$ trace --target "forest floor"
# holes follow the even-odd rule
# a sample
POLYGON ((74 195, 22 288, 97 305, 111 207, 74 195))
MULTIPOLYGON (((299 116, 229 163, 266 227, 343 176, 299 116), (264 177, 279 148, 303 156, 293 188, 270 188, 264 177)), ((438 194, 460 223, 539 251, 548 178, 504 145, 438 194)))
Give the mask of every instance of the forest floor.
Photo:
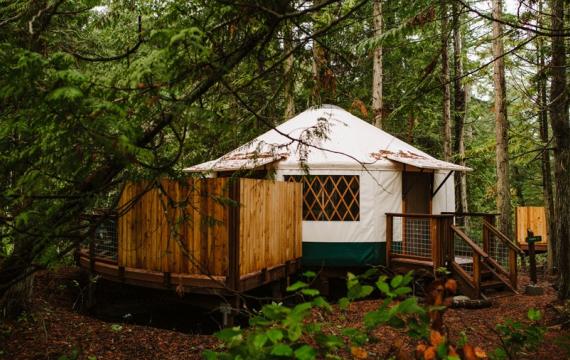
MULTIPOLYGON (((57 271, 45 271, 36 276, 33 303, 30 310, 15 321, 0 324, 0 358, 9 359, 199 359, 203 350, 218 347, 218 341, 211 335, 203 335, 205 329, 189 328, 183 332, 154 327, 108 321, 74 311, 73 307, 78 298, 79 271, 74 268, 65 268, 57 271), (74 351, 80 355, 73 357, 74 351)), ((498 298, 492 307, 484 309, 449 309, 445 315, 445 322, 452 340, 456 340, 462 331, 468 336, 469 342, 490 352, 498 346, 499 340, 493 330, 496 324, 506 319, 525 320, 528 309, 533 307, 542 311, 544 315, 542 322, 547 329, 544 343, 537 352, 527 358, 546 359, 563 359, 568 357, 559 344, 561 340, 568 346, 570 339, 570 331, 562 329, 557 323, 557 313, 552 305, 556 302, 555 292, 548 283, 542 282, 546 294, 532 297, 523 295, 498 298)), ((335 333, 346 327, 358 327, 364 314, 377 306, 378 300, 367 300, 352 304, 346 312, 335 311, 324 318, 329 322, 329 331, 335 333)), ((402 341, 404 348, 411 349, 413 345, 403 334, 391 329, 382 328, 373 333, 378 340, 364 347, 371 359, 384 359, 389 352, 391 344, 402 341)), ((522 286, 528 280, 521 275, 522 286)))

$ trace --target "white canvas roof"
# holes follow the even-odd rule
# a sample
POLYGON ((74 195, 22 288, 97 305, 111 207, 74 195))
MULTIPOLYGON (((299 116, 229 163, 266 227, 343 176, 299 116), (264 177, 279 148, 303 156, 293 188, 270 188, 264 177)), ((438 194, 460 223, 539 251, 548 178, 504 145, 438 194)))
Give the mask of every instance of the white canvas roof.
POLYGON ((316 108, 311 108, 297 115, 288 121, 263 134, 246 144, 215 160, 183 169, 188 172, 227 171, 257 168, 274 162, 277 169, 298 169, 305 165, 310 169, 347 169, 360 170, 364 167, 369 170, 392 169, 398 167, 397 163, 410 165, 418 168, 436 170, 472 171, 468 168, 439 160, 393 136, 340 108, 332 105, 326 105, 316 108))

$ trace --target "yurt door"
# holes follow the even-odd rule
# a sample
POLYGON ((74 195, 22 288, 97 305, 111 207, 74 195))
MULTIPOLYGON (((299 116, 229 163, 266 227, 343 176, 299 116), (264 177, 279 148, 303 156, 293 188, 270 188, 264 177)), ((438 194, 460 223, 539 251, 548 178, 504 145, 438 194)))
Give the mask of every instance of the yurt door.
POLYGON ((426 214, 431 214, 431 199, 433 175, 432 173, 418 172, 403 172, 402 194, 403 200, 403 213, 426 214))
MULTIPOLYGON (((402 185, 402 190, 403 212, 407 214, 431 214, 432 174, 423 172, 403 172, 402 185)), ((403 253, 424 258, 431 258, 430 218, 420 217, 402 217, 402 231, 401 246, 403 253)))

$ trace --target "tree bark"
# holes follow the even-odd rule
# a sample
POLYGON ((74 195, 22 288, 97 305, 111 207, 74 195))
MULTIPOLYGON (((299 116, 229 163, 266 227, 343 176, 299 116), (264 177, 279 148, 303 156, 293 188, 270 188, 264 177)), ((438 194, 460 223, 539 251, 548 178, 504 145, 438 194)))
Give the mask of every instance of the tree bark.
MULTIPOLYGON (((293 70, 294 60, 293 54, 289 55, 284 62, 284 98, 285 106, 284 119, 287 120, 291 118, 295 115, 295 106, 294 89, 295 82, 293 70)), ((289 24, 284 27, 284 53, 286 54, 292 51, 293 47, 293 30, 289 24)))
MULTIPOLYGON (((541 141, 544 148, 541 157, 542 164, 543 195, 547 228, 547 235, 548 239, 547 248, 547 264, 548 272, 552 274, 557 267, 556 260, 556 229, 554 225, 554 221, 555 217, 554 212, 553 195, 552 172, 550 161, 550 151, 547 150, 549 142, 548 108, 547 101, 547 82, 545 62, 545 51, 544 42, 542 37, 537 37, 537 57, 538 63, 537 90, 537 104, 539 108, 539 121, 541 141)), ((542 13, 543 5, 541 0, 538 4, 539 13, 542 13)))
POLYGON ((564 16, 564 0, 551 0, 551 28, 553 33, 551 49, 552 53, 550 70, 551 76, 550 101, 549 110, 555 148, 554 153, 556 194, 555 203, 557 249, 559 271, 559 283, 558 294, 561 299, 570 299, 570 125, 568 115, 567 88, 566 79, 565 38, 559 34, 563 34, 565 21, 564 16))
MULTIPOLYGON (((465 166, 465 133, 464 128, 468 96, 465 88, 462 83, 463 69, 463 56, 461 27, 458 3, 455 0, 452 4, 453 22, 453 41, 454 87, 454 133, 453 152, 458 158, 458 165, 465 166)), ((465 172, 457 172, 455 175, 455 189, 456 211, 461 213, 468 212, 467 189, 466 176, 465 172)))
MULTIPOLYGON (((508 123, 506 103, 506 89, 504 65, 504 52, 502 24, 498 21, 493 21, 493 40, 492 44, 494 61, 494 71, 493 76, 494 80, 495 104, 496 155, 497 191, 497 206, 499 213, 499 229, 510 238, 512 238, 511 218, 511 204, 509 170, 508 141, 508 123)), ((502 20, 502 0, 493 0, 492 4, 492 8, 493 19, 502 20)))
POLYGON ((442 111, 443 121, 443 133, 444 137, 443 150, 443 156, 445 161, 451 161, 451 107, 450 84, 449 68, 448 45, 448 39, 449 35, 448 26, 448 21, 447 0, 441 0, 440 4, 441 10, 441 58, 442 64, 441 75, 441 79, 443 95, 442 111))
MULTIPOLYGON (((5 292, 0 298, 0 318, 11 319, 17 318, 23 311, 28 310, 31 303, 34 279, 34 274, 32 273, 31 275, 16 283, 5 292)), ((25 243, 23 239, 19 239, 20 235, 16 234, 14 253, 17 253, 28 250, 22 247, 25 243)), ((31 272, 31 267, 27 267, 25 271, 31 272)))
MULTIPOLYGON (((321 95, 322 85, 322 78, 323 66, 326 62, 324 58, 324 49, 320 45, 317 40, 313 36, 312 43, 312 49, 313 61, 312 65, 313 85, 311 103, 314 106, 321 105, 322 103, 321 95)), ((314 0, 314 5, 318 5, 322 3, 323 0, 314 0)), ((318 31, 318 24, 314 22, 314 32, 318 31)))
MULTIPOLYGON (((374 50, 373 61, 373 75, 372 98, 372 107, 374 119, 374 125, 381 129, 383 125, 383 50, 381 45, 374 50)), ((382 0, 374 0, 373 7, 373 20, 374 36, 381 36, 383 29, 382 0)))

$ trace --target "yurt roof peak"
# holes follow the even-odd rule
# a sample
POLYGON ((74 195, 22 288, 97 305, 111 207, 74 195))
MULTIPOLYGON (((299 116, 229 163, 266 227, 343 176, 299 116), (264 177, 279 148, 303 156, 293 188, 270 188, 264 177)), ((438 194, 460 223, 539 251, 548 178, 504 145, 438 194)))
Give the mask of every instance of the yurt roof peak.
POLYGON ((439 160, 353 115, 340 107, 332 105, 325 105, 318 107, 311 107, 275 128, 270 130, 218 159, 184 169, 189 172, 228 171, 257 168, 276 162, 279 169, 297 169, 301 167, 312 169, 366 169, 371 170, 394 169, 397 163, 409 165, 424 169, 462 171, 470 171, 470 168, 439 160))

